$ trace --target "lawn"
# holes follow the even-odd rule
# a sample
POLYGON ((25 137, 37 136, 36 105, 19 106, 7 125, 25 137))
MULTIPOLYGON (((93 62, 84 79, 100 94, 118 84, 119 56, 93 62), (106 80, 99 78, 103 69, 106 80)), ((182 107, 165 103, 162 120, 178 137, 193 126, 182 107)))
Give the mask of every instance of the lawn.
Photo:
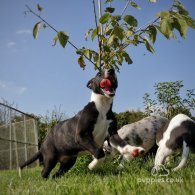
POLYGON ((130 163, 126 163, 124 169, 118 169, 118 161, 115 159, 108 159, 107 163, 102 167, 95 171, 91 171, 87 169, 87 165, 90 159, 85 157, 80 157, 73 168, 61 178, 55 180, 49 179, 47 181, 42 179, 40 175, 42 167, 31 168, 22 170, 22 178, 19 178, 17 170, 0 171, 0 194, 44 194, 51 195, 49 194, 88 195, 110 195, 114 194, 118 195, 149 194, 159 194, 157 195, 166 194, 183 194, 195 194, 195 173, 194 169, 195 159, 195 155, 190 155, 187 168, 177 172, 172 172, 167 176, 152 175, 151 171, 153 164, 153 158, 150 158, 146 161, 142 158, 133 159, 130 163))

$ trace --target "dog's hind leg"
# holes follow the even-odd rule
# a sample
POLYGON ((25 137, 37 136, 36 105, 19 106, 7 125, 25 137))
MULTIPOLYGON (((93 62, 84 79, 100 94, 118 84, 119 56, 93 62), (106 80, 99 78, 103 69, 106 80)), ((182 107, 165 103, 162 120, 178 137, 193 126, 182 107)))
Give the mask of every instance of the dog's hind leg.
POLYGON ((42 173, 41 174, 43 178, 47 179, 48 178, 50 173, 57 163, 57 158, 56 160, 55 156, 53 156, 49 158, 47 157, 48 158, 43 158, 44 163, 42 173))
POLYGON ((174 151, 170 149, 165 146, 165 144, 161 145, 160 145, 157 151, 155 158, 155 166, 156 168, 161 165, 165 163, 164 162, 168 156, 172 154, 173 152, 174 151))
POLYGON ((62 162, 61 161, 60 166, 59 168, 56 172, 52 177, 53 179, 56 178, 63 176, 65 172, 66 173, 70 168, 73 168, 71 167, 75 164, 77 157, 71 157, 67 160, 66 158, 66 162, 62 162))
POLYGON ((183 148, 182 159, 177 167, 174 168, 173 171, 176 171, 184 167, 186 164, 188 158, 189 150, 189 146, 187 146, 187 144, 184 140, 183 143, 183 148))

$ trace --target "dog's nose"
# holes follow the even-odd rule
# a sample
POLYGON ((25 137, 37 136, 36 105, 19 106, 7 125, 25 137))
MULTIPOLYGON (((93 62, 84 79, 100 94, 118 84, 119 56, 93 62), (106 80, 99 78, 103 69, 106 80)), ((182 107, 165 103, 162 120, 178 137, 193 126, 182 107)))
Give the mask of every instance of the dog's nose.
POLYGON ((108 74, 113 75, 115 72, 113 68, 108 70, 108 74))

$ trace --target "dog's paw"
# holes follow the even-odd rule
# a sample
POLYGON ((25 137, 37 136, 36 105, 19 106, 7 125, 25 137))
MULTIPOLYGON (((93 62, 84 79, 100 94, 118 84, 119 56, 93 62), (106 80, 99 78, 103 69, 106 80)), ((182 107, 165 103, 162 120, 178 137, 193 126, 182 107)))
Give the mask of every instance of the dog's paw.
POLYGON ((95 158, 88 166, 89 169, 92 170, 93 170, 100 166, 103 162, 105 158, 97 159, 95 158))
POLYGON ((98 159, 94 159, 88 166, 89 169, 92 170, 96 168, 98 163, 98 159))
POLYGON ((132 157, 136 157, 144 154, 145 152, 145 151, 142 147, 138 147, 134 146, 126 145, 123 149, 122 153, 125 155, 126 155, 130 154, 132 157))

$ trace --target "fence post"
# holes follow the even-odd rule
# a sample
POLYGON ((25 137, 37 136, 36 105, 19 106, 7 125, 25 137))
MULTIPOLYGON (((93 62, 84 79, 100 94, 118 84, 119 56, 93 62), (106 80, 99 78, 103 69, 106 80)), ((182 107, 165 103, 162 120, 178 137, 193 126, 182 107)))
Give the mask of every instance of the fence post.
POLYGON ((11 109, 9 109, 9 136, 10 142, 9 146, 10 154, 10 164, 9 168, 12 169, 12 140, 11 142, 12 138, 11 132, 12 134, 11 130, 12 132, 12 127, 11 114, 11 109))
POLYGON ((13 134, 15 142, 15 148, 16 162, 16 166, 18 169, 19 165, 18 154, 18 148, 16 134, 15 123, 13 123, 13 134))
MULTIPOLYGON (((36 150, 35 148, 36 152, 38 152, 38 136, 37 127, 36 123, 38 122, 34 119, 33 119, 34 133, 35 143, 37 146, 35 146, 36 150)), ((39 165, 39 161, 35 161, 37 162, 37 165, 39 165)))
MULTIPOLYGON (((26 123, 26 117, 27 116, 23 115, 24 125, 24 142, 27 143, 27 136, 26 123)), ((27 144, 25 144, 24 148, 25 152, 24 153, 25 157, 25 161, 27 161, 27 144)))

